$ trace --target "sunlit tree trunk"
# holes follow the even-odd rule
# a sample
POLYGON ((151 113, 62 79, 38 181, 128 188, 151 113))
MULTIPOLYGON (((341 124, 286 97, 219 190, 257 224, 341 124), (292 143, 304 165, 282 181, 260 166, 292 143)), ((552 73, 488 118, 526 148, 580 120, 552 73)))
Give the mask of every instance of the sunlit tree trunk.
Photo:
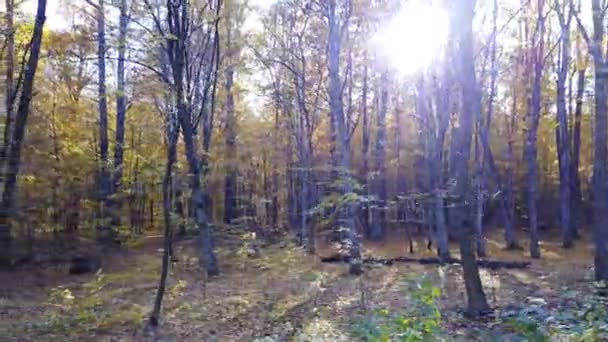
MULTIPOLYGON (((473 44, 473 21, 476 0, 461 0, 456 6, 452 7, 455 11, 455 21, 451 27, 457 31, 457 37, 459 57, 459 68, 462 93, 462 106, 460 116, 460 128, 457 133, 458 149, 457 167, 456 192, 461 201, 465 200, 466 193, 469 188, 468 181, 468 166, 471 143, 473 116, 481 111, 481 96, 476 78, 474 49, 473 44)), ((456 226, 458 230, 460 251, 463 268, 463 274, 468 301, 467 310, 470 314, 475 315, 482 314, 490 310, 482 285, 473 244, 473 236, 470 224, 463 222, 455 222, 455 224, 462 223, 460 227, 456 226)))
POLYGON ((359 240, 355 230, 352 205, 349 201, 348 197, 353 193, 350 170, 351 163, 348 139, 349 141, 348 133, 346 127, 342 95, 342 81, 340 75, 340 66, 341 32, 344 25, 348 25, 348 18, 340 18, 338 12, 336 0, 328 0, 326 5, 328 24, 328 51, 327 49, 329 82, 328 84, 330 111, 336 126, 338 144, 339 148, 337 151, 339 163, 338 175, 342 183, 340 191, 345 198, 346 202, 339 210, 338 217, 338 223, 343 230, 344 228, 347 238, 347 244, 349 248, 350 270, 350 274, 360 274, 362 271, 362 264, 360 252, 359 240))
POLYGON ((561 30, 560 49, 557 74, 557 119, 558 125, 556 129, 556 140, 559 168, 559 172, 560 182, 559 186, 560 196, 560 220, 562 240, 562 246, 565 248, 573 247, 574 236, 573 227, 571 220, 571 187, 570 147, 566 93, 566 87, 570 66, 571 57, 570 56, 571 49, 570 42, 570 24, 572 17, 572 12, 565 13, 566 4, 565 1, 561 4, 557 2, 555 8, 558 15, 561 30))
POLYGON ((378 241, 384 239, 386 219, 386 143, 387 139, 386 134, 386 117, 388 109, 388 103, 389 99, 388 94, 389 81, 388 76, 388 71, 383 71, 380 78, 380 83, 379 100, 376 121, 376 140, 374 148, 374 173, 372 178, 374 202, 372 209, 372 218, 369 229, 369 239, 378 241))

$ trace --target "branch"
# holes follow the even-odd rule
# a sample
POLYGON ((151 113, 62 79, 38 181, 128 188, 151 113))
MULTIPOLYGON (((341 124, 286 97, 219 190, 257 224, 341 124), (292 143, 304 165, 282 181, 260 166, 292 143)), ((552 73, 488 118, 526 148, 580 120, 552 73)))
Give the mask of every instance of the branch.
POLYGON ((570 0, 570 7, 575 18, 577 22, 577 25, 586 43, 589 45, 591 44, 589 35, 588 34, 580 18, 579 19, 578 11, 574 11, 574 5, 573 0, 570 0))

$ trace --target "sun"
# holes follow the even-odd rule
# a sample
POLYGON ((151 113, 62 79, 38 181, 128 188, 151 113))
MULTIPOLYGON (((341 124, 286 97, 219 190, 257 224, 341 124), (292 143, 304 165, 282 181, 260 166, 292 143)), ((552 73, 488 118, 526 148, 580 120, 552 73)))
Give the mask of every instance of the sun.
POLYGON ((445 9, 423 0, 408 1, 400 11, 374 35, 371 42, 375 51, 393 68, 403 75, 412 74, 425 69, 435 60, 439 58, 448 38, 448 15, 445 9))

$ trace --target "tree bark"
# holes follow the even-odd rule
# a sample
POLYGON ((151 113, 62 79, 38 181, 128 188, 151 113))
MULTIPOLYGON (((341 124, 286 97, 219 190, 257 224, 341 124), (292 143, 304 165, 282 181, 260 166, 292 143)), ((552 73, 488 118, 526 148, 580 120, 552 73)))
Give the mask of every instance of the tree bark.
POLYGON ((45 19, 46 7, 46 0, 38 0, 38 4, 35 23, 30 46, 30 54, 24 72, 21 94, 19 100, 16 113, 14 129, 10 140, 10 144, 7 153, 7 166, 4 181, 5 179, 0 208, 0 265, 10 265, 11 261, 10 251, 11 241, 11 224, 10 219, 12 218, 16 191, 17 187, 17 178, 20 168, 22 147, 24 142, 27 122, 30 110, 30 106, 32 99, 35 76, 38 65, 45 19))
POLYGON ((578 236, 578 227, 583 224, 583 218, 586 217, 580 213, 583 209, 582 202, 582 196, 580 176, 579 172, 581 139, 581 131, 582 113, 584 89, 585 88, 586 68, 582 68, 577 71, 577 86, 574 116, 574 125, 572 134, 571 165, 571 188, 572 208, 571 208, 573 215, 572 219, 574 227, 575 236, 578 236))
POLYGON ((382 71, 380 79, 380 94, 376 122, 376 139, 374 151, 374 161, 375 171, 373 177, 373 181, 374 189, 373 193, 374 199, 374 204, 372 208, 372 219, 370 223, 369 236, 370 240, 378 241, 384 239, 386 219, 386 140, 386 116, 388 109, 388 103, 389 99, 388 95, 389 79, 388 71, 382 71))
MULTIPOLYGON (((472 125, 472 117, 481 111, 481 96, 476 79, 475 60, 473 44, 473 21, 476 0, 463 0, 455 10, 457 14, 452 27, 457 30, 457 39, 459 46, 459 55, 460 75, 462 94, 462 107, 460 115, 460 128, 456 137, 458 145, 457 168, 457 178, 456 193, 461 201, 465 200, 466 193, 468 188, 468 166, 471 143, 472 125)), ((472 242, 473 235, 469 225, 462 221, 455 224, 461 224, 459 228, 459 244, 468 303, 467 308, 468 313, 475 316, 485 313, 490 309, 483 290, 476 258, 472 242)))
POLYGON ((537 25, 539 26, 538 33, 533 35, 528 62, 528 67, 532 75, 532 95, 529 108, 530 112, 529 116, 525 150, 525 156, 527 168, 528 194, 528 219, 530 238, 530 256, 533 258, 540 258, 540 253, 538 231, 538 195, 539 181, 537 155, 537 133, 539 125, 541 107, 542 75, 544 64, 544 39, 545 29, 544 0, 537 0, 537 25))
POLYGON ((0 175, 4 176, 4 168, 6 161, 6 157, 11 139, 11 131, 14 118, 13 112, 14 108, 14 99, 16 95, 14 81, 15 42, 14 13, 14 0, 6 0, 5 4, 6 8, 6 23, 7 29, 5 41, 6 47, 5 61, 6 65, 5 96, 6 114, 3 138, 3 143, 0 152, 0 175))
POLYGON ((592 0, 593 22, 593 36, 590 48, 594 60, 595 80, 595 111, 594 134, 594 153, 592 185, 593 225, 595 248, 595 277, 596 281, 608 281, 608 195, 608 176, 606 168, 607 159, 608 109, 607 97, 608 85, 608 62, 604 56, 603 41, 605 34, 604 22, 605 18, 605 11, 601 7, 600 0, 592 0))
POLYGON ((556 129, 556 140, 560 182, 559 186, 560 196, 560 218, 562 245, 565 249, 573 247, 575 238, 571 221, 571 185, 570 146, 568 120, 566 96, 566 85, 571 62, 570 53, 571 49, 570 36, 570 24, 572 16, 571 12, 564 13, 565 1, 563 7, 558 2, 556 8, 561 29, 560 52, 557 75, 557 119, 558 125, 556 129))
POLYGON ((338 222, 341 228, 345 231, 347 238, 347 244, 349 248, 350 262, 350 274, 358 274, 362 273, 362 268, 359 239, 355 231, 352 206, 348 197, 353 193, 350 170, 351 162, 350 157, 348 133, 346 129, 342 95, 342 83, 340 75, 340 64, 341 32, 344 25, 348 25, 348 18, 339 18, 337 9, 336 0, 328 0, 327 5, 327 16, 329 28, 328 37, 328 48, 329 100, 331 116, 335 123, 338 141, 338 151, 339 166, 338 175, 342 183, 340 190, 345 202, 339 210, 338 217, 338 222))
POLYGON ((370 124, 368 108, 368 65, 367 54, 364 61, 362 93, 362 109, 362 166, 361 177, 363 181, 363 185, 367 197, 363 204, 362 213, 362 217, 363 231, 367 232, 370 225, 370 204, 369 199, 370 191, 369 162, 370 140, 370 124))
POLYGON ((158 286, 153 308, 149 318, 149 322, 152 327, 157 327, 159 324, 160 313, 163 299, 166 287, 166 282, 168 275, 170 263, 172 247, 173 230, 172 213, 173 208, 171 203, 173 178, 174 167, 177 160, 177 140, 179 132, 179 124, 176 117, 168 119, 169 125, 167 129, 167 156, 165 172, 162 185, 163 201, 164 240, 163 246, 162 263, 161 272, 158 286))
POLYGON ((97 25, 97 37, 98 83, 98 100, 99 122, 98 128, 99 140, 99 169, 97 185, 99 208, 98 216, 97 237, 98 241, 106 243, 111 241, 114 237, 114 232, 110 223, 111 200, 112 190, 111 173, 109 169, 109 164, 108 153, 109 149, 108 134, 108 113, 106 87, 106 66, 105 62, 106 56, 105 21, 104 4, 105 0, 99 0, 95 6, 97 25))
POLYGON ((125 124, 127 108, 125 69, 126 47, 127 41, 128 19, 127 0, 120 0, 119 12, 120 10, 119 25, 118 47, 117 70, 116 120, 115 136, 114 159, 114 168, 112 186, 113 205, 112 212, 112 227, 120 226, 121 216, 122 201, 120 192, 122 187, 122 179, 124 166, 125 124))
POLYGON ((227 53, 226 58, 229 64, 226 68, 225 73, 226 113, 225 143, 226 145, 226 167, 224 209, 224 222, 228 224, 238 217, 237 188, 237 151, 236 122, 233 91, 234 75, 234 67, 232 59, 233 52, 230 22, 228 22, 228 26, 226 38, 226 49, 227 53))

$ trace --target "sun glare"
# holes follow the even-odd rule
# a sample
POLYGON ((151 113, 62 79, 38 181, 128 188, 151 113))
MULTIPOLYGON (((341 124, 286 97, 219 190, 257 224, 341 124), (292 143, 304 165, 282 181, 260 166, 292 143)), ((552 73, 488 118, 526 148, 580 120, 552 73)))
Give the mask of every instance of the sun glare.
POLYGON ((383 27, 378 31, 372 41, 375 51, 389 63, 391 68, 395 68, 403 75, 411 74, 424 69, 430 65, 432 61, 440 57, 440 53, 447 40, 448 30, 448 15, 444 9, 430 4, 426 1, 408 1, 406 5, 383 27))

